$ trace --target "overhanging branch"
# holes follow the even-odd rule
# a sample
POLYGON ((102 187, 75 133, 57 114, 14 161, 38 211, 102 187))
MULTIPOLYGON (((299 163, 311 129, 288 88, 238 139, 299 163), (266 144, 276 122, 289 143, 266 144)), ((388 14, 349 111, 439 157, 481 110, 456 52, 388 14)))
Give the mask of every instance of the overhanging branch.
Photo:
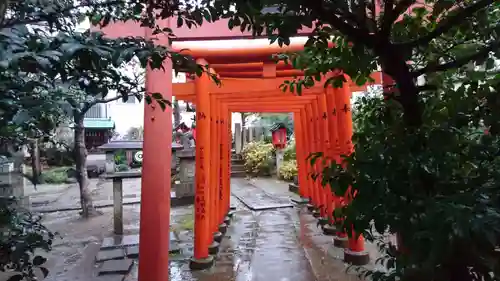
POLYGON ((459 24, 465 19, 470 17, 480 10, 484 9, 496 1, 494 0, 479 0, 473 4, 468 6, 464 8, 458 9, 453 16, 447 16, 437 24, 436 28, 428 33, 428 34, 414 40, 397 44, 395 44, 397 47, 412 48, 419 46, 428 44, 429 42, 447 32, 455 26, 459 24))
MULTIPOLYGON (((81 112, 84 114, 93 106, 97 104, 107 103, 118 100, 124 97, 123 95, 117 95, 117 96, 105 99, 106 98, 101 99, 97 99, 93 101, 85 103, 85 104, 82 108, 81 112)), ((135 96, 135 94, 128 94, 130 95, 125 95, 129 97, 131 96, 135 96)))
POLYGON ((394 0, 386 0, 384 7, 384 15, 382 19, 381 28, 381 36, 388 38, 390 35, 392 27, 395 22, 401 14, 407 10, 410 6, 414 4, 418 0, 402 0, 395 5, 394 9, 393 6, 394 0))
POLYGON ((424 74, 431 73, 447 71, 447 70, 459 68, 463 66, 472 61, 474 61, 487 58, 490 52, 496 49, 500 48, 500 41, 495 41, 484 47, 475 53, 468 56, 464 56, 453 61, 447 63, 441 64, 430 64, 425 67, 411 73, 415 77, 417 77, 424 74))
POLYGON ((47 21, 51 16, 59 17, 64 14, 81 8, 92 7, 94 8, 99 7, 104 7, 111 6, 122 3, 124 1, 115 0, 106 2, 99 3, 89 2, 85 2, 82 4, 72 5, 60 8, 50 13, 45 14, 33 15, 33 17, 26 17, 22 19, 21 18, 17 19, 5 19, 0 23, 0 28, 7 28, 12 27, 16 25, 33 24, 40 22, 47 21))
POLYGON ((344 14, 345 12, 328 9, 329 7, 325 6, 323 0, 312 0, 311 3, 311 8, 316 12, 317 12, 319 17, 324 19, 327 22, 335 29, 339 31, 347 37, 354 43, 361 44, 373 48, 375 44, 373 35, 369 33, 365 26, 360 25, 359 28, 356 28, 351 25, 347 24, 342 18, 336 15, 337 13, 344 14))

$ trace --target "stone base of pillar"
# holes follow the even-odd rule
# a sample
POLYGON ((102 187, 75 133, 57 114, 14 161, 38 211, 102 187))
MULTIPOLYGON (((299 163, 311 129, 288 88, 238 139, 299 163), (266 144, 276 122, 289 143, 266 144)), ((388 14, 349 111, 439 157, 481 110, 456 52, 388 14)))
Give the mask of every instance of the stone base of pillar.
POLYGON ((234 211, 230 211, 229 213, 228 211, 227 217, 232 218, 234 215, 234 211))
POLYGON ((322 217, 321 216, 318 220, 318 225, 322 226, 322 227, 326 225, 327 223, 328 225, 328 220, 329 222, 328 218, 322 217))
POLYGON ((193 270, 202 270, 207 269, 213 266, 215 260, 214 256, 208 256, 207 258, 201 259, 191 258, 189 265, 190 269, 193 270))
POLYGON ((227 224, 223 223, 221 224, 220 224, 218 228, 221 233, 225 234, 227 230, 227 224))
POLYGON ((345 249, 344 254, 344 262, 348 263, 349 264, 360 266, 368 264, 370 260, 368 252, 364 251, 358 252, 351 251, 347 249, 345 249))
POLYGON ((231 222, 231 218, 228 216, 227 215, 224 219, 224 223, 229 226, 231 222))
POLYGON ((292 198, 291 200, 295 203, 301 205, 307 204, 309 203, 309 199, 302 197, 298 198, 292 198))
POLYGON ((236 209, 236 207, 234 206, 230 206, 230 209, 229 207, 230 212, 233 211, 237 210, 236 209))
POLYGON ((336 228, 334 228, 336 227, 328 224, 326 224, 322 227, 323 233, 324 235, 331 236, 335 236, 337 232, 336 228))
POLYGON ((316 208, 315 206, 311 204, 307 204, 307 208, 309 212, 313 212, 316 208))
POLYGON ((220 243, 222 240, 224 236, 224 234, 220 232, 215 232, 213 236, 213 240, 216 242, 220 243))
POLYGON ((341 237, 335 236, 333 240, 334 240, 334 246, 340 248, 348 248, 348 237, 341 237))
POLYGON ((219 251, 220 244, 217 242, 215 241, 209 246, 208 251, 209 249, 209 254, 213 256, 217 255, 219 251))
POLYGON ((314 210, 312 213, 313 217, 315 218, 319 218, 321 215, 319 210, 314 210))

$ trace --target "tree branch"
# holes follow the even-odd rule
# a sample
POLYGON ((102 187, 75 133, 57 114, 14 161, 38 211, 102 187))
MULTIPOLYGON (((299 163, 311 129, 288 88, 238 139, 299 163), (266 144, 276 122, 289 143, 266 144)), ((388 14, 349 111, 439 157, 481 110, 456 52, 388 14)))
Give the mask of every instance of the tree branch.
POLYGON ((473 4, 461 9, 457 9, 456 13, 452 16, 448 16, 438 23, 435 29, 431 31, 426 35, 414 40, 397 44, 394 46, 401 47, 412 48, 416 47, 420 45, 426 45, 434 39, 442 35, 461 22, 470 17, 474 14, 480 10, 485 8, 496 1, 494 0, 479 0, 473 4))
POLYGON ((405 12, 410 6, 414 4, 418 0, 402 0, 394 6, 394 0, 386 0, 384 7, 384 15, 382 19, 381 28, 380 34, 385 38, 389 37, 391 33, 392 27, 395 22, 403 12, 405 12))
POLYGON ((460 68, 470 62, 482 59, 487 58, 490 52, 496 49, 500 48, 500 41, 496 41, 481 49, 477 52, 468 56, 464 56, 460 58, 450 62, 442 64, 430 64, 425 67, 415 71, 411 73, 415 77, 428 73, 432 73, 446 71, 452 69, 460 68))
MULTIPOLYGON (((84 114, 93 106, 97 104, 107 103, 118 100, 124 97, 123 95, 117 95, 117 96, 105 99, 97 99, 91 102, 86 102, 81 111, 84 114)), ((128 97, 133 96, 135 96, 135 94, 129 94, 128 97)))
POLYGON ((0 28, 7 28, 12 27, 16 25, 27 24, 34 24, 39 22, 46 21, 52 16, 60 17, 61 15, 74 10, 87 7, 91 7, 93 8, 100 7, 104 7, 122 3, 122 1, 117 0, 101 3, 86 2, 83 4, 74 5, 65 7, 61 7, 61 9, 45 14, 31 15, 34 16, 30 18, 29 15, 23 19, 4 19, 5 22, 0 23, 0 28))
POLYGON ((358 29, 346 23, 341 17, 336 16, 335 10, 329 9, 323 5, 323 0, 315 0, 311 2, 312 9, 317 12, 319 17, 325 19, 333 28, 337 29, 354 43, 361 44, 372 48, 375 46, 374 35, 370 34, 368 30, 364 26, 360 25, 358 29))

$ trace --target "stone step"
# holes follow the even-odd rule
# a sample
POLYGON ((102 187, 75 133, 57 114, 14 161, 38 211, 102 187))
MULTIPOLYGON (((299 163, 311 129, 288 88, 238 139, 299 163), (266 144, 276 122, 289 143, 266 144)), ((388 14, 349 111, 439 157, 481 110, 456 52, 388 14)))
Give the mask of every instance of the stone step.
POLYGON ((231 171, 231 177, 238 178, 242 178, 246 177, 246 173, 244 171, 242 172, 231 171))
POLYGON ((231 162, 232 165, 242 165, 246 162, 242 159, 232 159, 231 162))
POLYGON ((238 172, 244 172, 245 170, 245 166, 243 165, 232 165, 231 167, 231 171, 238 172))

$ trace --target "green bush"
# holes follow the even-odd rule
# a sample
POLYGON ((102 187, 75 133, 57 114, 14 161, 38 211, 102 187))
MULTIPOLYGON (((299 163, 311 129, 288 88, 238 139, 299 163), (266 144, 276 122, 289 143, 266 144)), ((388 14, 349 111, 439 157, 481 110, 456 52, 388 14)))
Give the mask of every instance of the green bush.
POLYGON ((117 150, 114 155, 114 157, 115 165, 127 164, 127 159, 125 150, 117 150))
POLYGON ((68 174, 72 168, 73 167, 57 167, 46 171, 42 171, 41 182, 46 183, 53 184, 57 184, 70 183, 68 174))
POLYGON ((69 149, 50 147, 52 148, 40 149, 40 158, 49 166, 69 166, 75 164, 74 157, 74 153, 73 149, 69 149))
POLYGON ((119 164, 115 166, 115 170, 118 172, 121 172, 130 170, 130 167, 126 164, 119 164))
POLYGON ((296 147, 295 142, 294 140, 290 142, 284 150, 284 161, 296 160, 296 147))
POLYGON ((298 169, 297 168, 297 162, 295 159, 291 159, 293 160, 284 161, 280 167, 279 168, 279 175, 280 179, 287 181, 293 181, 294 177, 297 176, 298 169))
POLYGON ((273 164, 273 156, 274 148, 272 144, 263 142, 252 142, 245 145, 244 149, 242 151, 242 155, 246 172, 252 175, 257 176, 265 176, 270 175, 273 164))

